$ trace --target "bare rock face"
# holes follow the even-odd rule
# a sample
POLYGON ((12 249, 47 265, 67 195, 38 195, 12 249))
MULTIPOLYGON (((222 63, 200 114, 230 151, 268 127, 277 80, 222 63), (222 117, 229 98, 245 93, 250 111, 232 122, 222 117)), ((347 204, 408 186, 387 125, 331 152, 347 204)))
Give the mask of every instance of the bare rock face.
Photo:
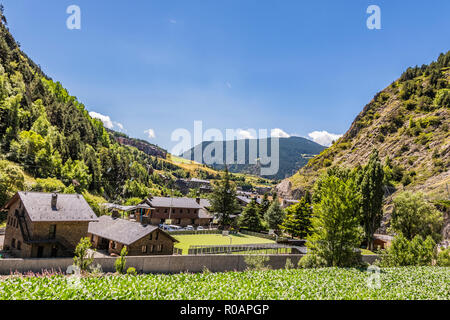
POLYGON ((133 139, 122 137, 115 137, 116 141, 120 143, 120 144, 127 145, 135 147, 139 150, 147 154, 147 155, 160 157, 165 159, 167 157, 167 153, 163 150, 159 148, 148 143, 147 143, 133 139))

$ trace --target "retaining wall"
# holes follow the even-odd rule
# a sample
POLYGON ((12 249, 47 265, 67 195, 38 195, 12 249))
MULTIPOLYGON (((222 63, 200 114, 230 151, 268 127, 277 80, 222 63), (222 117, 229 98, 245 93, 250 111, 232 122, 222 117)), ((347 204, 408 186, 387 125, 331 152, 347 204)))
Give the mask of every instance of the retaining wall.
MULTIPOLYGON (((247 255, 223 254, 225 255, 183 255, 126 257, 127 263, 126 268, 133 267, 140 273, 169 273, 192 272, 201 272, 206 267, 212 272, 241 271, 245 270, 247 266, 244 259, 247 255)), ((21 273, 30 272, 40 273, 45 270, 52 270, 64 272, 73 262, 73 258, 32 258, 30 259, 0 259, 0 274, 9 274, 16 271, 21 273)), ((278 254, 276 255, 263 255, 269 257, 267 264, 273 269, 277 269, 284 268, 288 257, 295 266, 303 255, 299 254, 278 254)), ((103 258, 94 258, 94 264, 100 264, 104 272, 115 272, 114 263, 116 258, 107 257, 103 258)), ((364 261, 371 263, 375 260, 373 256, 363 256, 364 261)))

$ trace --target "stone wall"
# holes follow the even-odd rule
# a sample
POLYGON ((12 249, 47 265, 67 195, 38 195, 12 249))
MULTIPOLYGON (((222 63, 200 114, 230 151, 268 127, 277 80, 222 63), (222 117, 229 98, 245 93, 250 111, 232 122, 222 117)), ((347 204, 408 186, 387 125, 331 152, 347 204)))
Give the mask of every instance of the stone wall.
MULTIPOLYGON (((182 255, 178 256, 174 255, 166 256, 141 256, 127 257, 127 263, 126 268, 133 267, 140 273, 169 273, 192 272, 202 272, 205 267, 212 272, 241 271, 245 270, 247 266, 245 262, 246 255, 182 255)), ((34 272, 42 272, 42 270, 53 270, 65 272, 68 266, 72 265, 73 261, 71 258, 34 259, 0 259, 0 274, 9 274, 14 271, 23 272, 31 271, 34 272)), ((288 257, 295 266, 303 255, 279 255, 266 255, 270 258, 268 264, 274 269, 284 268, 288 257)), ((117 258, 104 257, 106 258, 94 258, 94 264, 101 264, 103 272, 115 272, 114 263, 117 258)), ((373 256, 363 256, 364 261, 374 260, 373 256), (365 257, 371 257, 370 259, 365 257)))

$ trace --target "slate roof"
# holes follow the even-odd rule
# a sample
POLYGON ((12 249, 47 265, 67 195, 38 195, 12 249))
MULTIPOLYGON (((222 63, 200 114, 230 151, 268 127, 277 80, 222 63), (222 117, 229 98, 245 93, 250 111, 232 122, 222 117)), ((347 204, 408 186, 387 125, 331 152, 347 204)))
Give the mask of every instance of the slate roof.
POLYGON ((194 198, 190 198, 182 197, 184 198, 157 197, 151 197, 153 198, 147 200, 146 203, 150 202, 151 207, 164 207, 183 208, 196 209, 200 209, 203 207, 202 206, 198 204, 194 198))
MULTIPOLYGON (((249 204, 252 200, 253 198, 242 196, 237 196, 236 198, 241 201, 247 204, 249 204)), ((255 199, 257 204, 261 204, 261 199, 259 198, 257 198, 255 199)))
MULTIPOLYGON (((115 219, 109 216, 101 216, 98 222, 93 222, 89 223, 88 232, 106 239, 118 242, 128 246, 159 228, 152 225, 144 225, 138 222, 117 218, 115 219)), ((178 241, 161 230, 160 232, 164 233, 174 241, 178 241)))
POLYGON ((52 193, 34 192, 28 192, 20 191, 6 204, 5 208, 7 208, 19 198, 22 202, 27 213, 32 222, 38 222, 89 221, 98 221, 97 217, 82 195, 76 194, 57 194, 57 201, 56 210, 53 210, 51 205, 52 193))

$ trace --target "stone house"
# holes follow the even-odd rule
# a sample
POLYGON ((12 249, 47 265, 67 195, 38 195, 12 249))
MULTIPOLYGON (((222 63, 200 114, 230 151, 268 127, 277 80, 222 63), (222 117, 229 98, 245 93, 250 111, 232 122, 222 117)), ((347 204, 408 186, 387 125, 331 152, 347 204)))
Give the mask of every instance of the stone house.
POLYGON ((8 211, 3 250, 8 250, 13 256, 23 258, 34 258, 66 256, 72 256, 75 248, 81 238, 86 236, 89 223, 99 220, 81 194, 64 194, 33 192, 21 192, 15 194, 4 208, 8 211))
POLYGON ((209 206, 209 202, 204 199, 194 198, 149 197, 144 200, 137 206, 134 212, 135 219, 138 221, 154 225, 166 223, 168 219, 172 220, 168 224, 178 225, 184 227, 189 225, 196 226, 209 226, 213 219, 207 208, 209 206))
POLYGON ((94 249, 105 250, 110 254, 120 255, 122 248, 126 246, 129 256, 156 255, 173 255, 174 242, 179 242, 167 233, 155 226, 108 216, 101 216, 98 221, 89 223, 88 233, 94 249))

